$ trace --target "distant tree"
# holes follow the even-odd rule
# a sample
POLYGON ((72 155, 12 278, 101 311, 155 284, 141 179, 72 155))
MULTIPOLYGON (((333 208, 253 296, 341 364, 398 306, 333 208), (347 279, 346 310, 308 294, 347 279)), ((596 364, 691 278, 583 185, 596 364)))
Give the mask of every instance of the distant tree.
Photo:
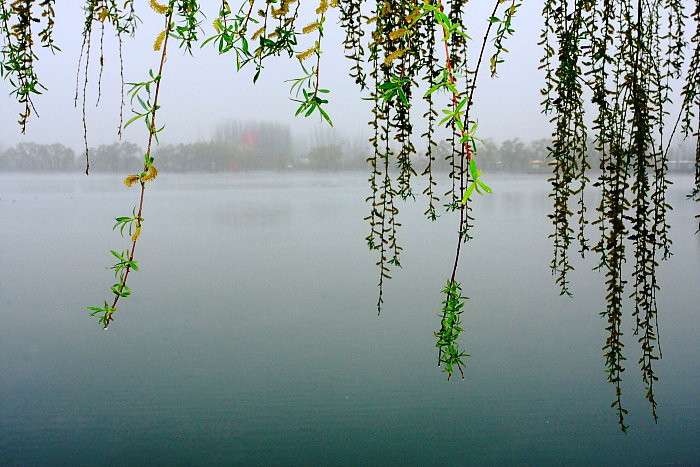
POLYGON ((256 168, 255 164, 261 161, 256 158, 257 150, 225 142, 200 142, 194 143, 162 146, 157 152, 158 156, 163 158, 164 162, 161 166, 163 170, 180 172, 189 171, 216 172, 234 170, 256 168))
POLYGON ((218 124, 214 130, 214 141, 231 145, 242 149, 247 156, 255 156, 258 160, 246 162, 246 167, 257 168, 268 168, 272 169, 283 168, 292 162, 292 156, 294 148, 289 126, 272 122, 241 122, 232 120, 227 122, 218 124))
POLYGON ((529 160, 525 144, 517 138, 513 139, 509 139, 502 142, 499 151, 504 165, 507 170, 513 171, 526 169, 530 161, 529 160))
POLYGON ((323 170, 336 170, 342 168, 343 158, 343 150, 341 145, 335 144, 331 145, 326 145, 313 148, 308 154, 309 166, 311 168, 323 170))
POLYGON ((73 150, 61 144, 53 144, 19 143, 15 147, 11 148, 0 154, 0 170, 7 171, 67 171, 76 168, 75 154, 73 150))
POLYGON ((102 172, 137 172, 142 164, 142 159, 143 155, 140 146, 130 142, 123 141, 109 144, 103 144, 90 150, 91 156, 91 166, 95 171, 102 172))

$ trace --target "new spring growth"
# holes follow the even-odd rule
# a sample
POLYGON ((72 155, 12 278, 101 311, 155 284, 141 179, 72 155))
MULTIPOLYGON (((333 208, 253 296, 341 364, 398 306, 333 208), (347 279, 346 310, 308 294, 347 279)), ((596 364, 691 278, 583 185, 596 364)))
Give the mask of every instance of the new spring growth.
POLYGON ((316 13, 320 15, 320 14, 324 14, 327 11, 328 7, 328 2, 325 0, 321 0, 321 1, 317 9, 316 8, 316 13))
POLYGON ((461 294, 462 289, 458 282, 447 280, 445 289, 441 292, 447 295, 443 303, 443 310, 440 330, 434 333, 437 338, 436 347, 439 347, 439 363, 444 365, 444 370, 448 375, 448 380, 451 378, 455 365, 460 372, 463 380, 464 376, 463 368, 464 364, 463 356, 468 358, 469 354, 460 351, 457 342, 459 335, 463 330, 461 326, 461 316, 467 297, 461 294))
POLYGON ((289 12, 289 6, 297 0, 283 0, 281 4, 280 8, 275 8, 273 5, 271 12, 273 17, 280 19, 287 15, 289 12))
POLYGON ((389 35, 390 40, 396 40, 396 39, 405 35, 409 32, 406 28, 401 28, 391 32, 389 35))
POLYGON ((257 40, 260 35, 265 31, 265 27, 264 26, 260 28, 252 35, 251 40, 257 40))
POLYGON ((410 15, 406 16, 406 22, 410 25, 412 25, 421 15, 421 10, 422 9, 418 8, 417 9, 413 11, 410 15))
POLYGON ((156 39, 153 45, 153 50, 156 51, 162 50, 161 49, 166 34, 166 30, 162 30, 159 34, 156 38, 156 39))
POLYGON ((151 181, 157 177, 158 173, 154 165, 150 164, 148 168, 148 172, 142 173, 141 178, 143 182, 151 181))
POLYGON ((124 179, 124 183, 127 187, 131 187, 135 183, 140 182, 138 181, 145 182, 150 181, 156 178, 158 174, 158 172, 154 165, 148 165, 148 169, 143 172, 139 175, 129 175, 124 179))
POLYGON ((318 29, 320 25, 318 21, 314 21, 314 22, 309 24, 302 29, 302 33, 304 34, 308 34, 318 29))
POLYGON ((163 14, 167 13, 168 9, 168 7, 164 5, 160 4, 155 0, 150 0, 149 4, 153 10, 159 14, 163 14))
POLYGON ((400 49, 393 52, 385 58, 384 63, 386 66, 390 65, 393 60, 402 56, 406 51, 406 49, 400 49))
POLYGON ((299 61, 303 61, 313 54, 316 50, 317 48, 318 47, 315 46, 311 47, 305 51, 296 55, 299 61))
POLYGON ((127 187, 130 187, 135 183, 139 181, 140 181, 140 177, 137 175, 130 175, 125 178, 124 183, 127 187))

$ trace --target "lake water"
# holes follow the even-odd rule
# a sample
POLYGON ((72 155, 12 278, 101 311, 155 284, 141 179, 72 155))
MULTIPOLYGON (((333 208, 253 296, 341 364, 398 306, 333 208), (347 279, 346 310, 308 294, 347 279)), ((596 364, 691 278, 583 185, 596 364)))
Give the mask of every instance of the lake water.
POLYGON ((664 359, 656 364, 659 423, 654 424, 643 393, 630 307, 624 323, 627 362, 622 401, 629 410, 629 435, 621 434, 611 407, 615 389, 606 383, 601 348, 604 341, 603 278, 591 269, 594 259, 576 260, 572 299, 559 296, 548 267, 551 256, 548 187, 543 178, 488 175, 495 195, 476 198, 474 240, 465 247, 458 276, 468 297, 461 345, 469 354, 465 380, 447 380, 437 367, 433 332, 439 327, 440 291, 449 275, 455 241, 455 216, 444 216, 433 224, 422 218, 423 202, 401 205, 403 266, 386 285, 383 315, 375 314, 377 273, 374 254, 366 249, 365 174, 259 174, 163 175, 147 189, 143 230, 136 253, 140 270, 129 277, 133 296, 122 301, 108 332, 84 308, 109 298, 111 250, 127 246, 111 228, 115 216, 129 215, 139 193, 122 185, 121 176, 1 175, 0 184, 0 464, 444 464, 700 464, 700 236, 695 235, 697 204, 684 199, 693 178, 679 175, 669 194, 675 255, 660 268, 659 322, 664 359))

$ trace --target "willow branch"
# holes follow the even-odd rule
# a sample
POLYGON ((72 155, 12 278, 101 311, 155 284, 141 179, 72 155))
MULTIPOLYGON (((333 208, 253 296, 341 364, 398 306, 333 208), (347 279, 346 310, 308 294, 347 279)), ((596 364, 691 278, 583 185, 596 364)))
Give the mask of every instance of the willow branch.
MULTIPOLYGON (((146 155, 147 159, 151 155, 152 142, 157 131, 156 126, 156 115, 158 108, 158 101, 162 75, 167 52, 168 39, 172 24, 173 9, 170 8, 166 19, 167 23, 158 72, 157 77, 153 105, 151 112, 150 126, 147 145, 146 155)), ((135 235, 132 239, 132 245, 130 251, 128 263, 123 276, 117 294, 116 292, 111 308, 115 309, 118 302, 121 297, 121 293, 125 287, 130 271, 131 273, 135 250, 139 235, 135 235)), ((138 209, 136 216, 137 227, 140 227, 142 220, 143 205, 146 182, 142 178, 140 181, 141 188, 138 209)), ((113 314, 109 313, 105 319, 105 329, 109 324, 113 319, 113 314)), ((148 170, 148 162, 146 162, 143 170, 148 170)))

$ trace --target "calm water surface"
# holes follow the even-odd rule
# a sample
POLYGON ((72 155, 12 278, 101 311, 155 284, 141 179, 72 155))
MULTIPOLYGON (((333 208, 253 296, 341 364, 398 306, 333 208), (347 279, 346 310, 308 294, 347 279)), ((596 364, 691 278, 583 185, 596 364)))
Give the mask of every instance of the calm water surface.
POLYGON ((628 436, 619 432, 611 405, 614 393, 603 372, 602 276, 592 270, 594 259, 576 260, 572 300, 559 296, 548 268, 550 258, 547 183, 538 177, 489 177, 495 195, 477 200, 475 238, 465 249, 459 274, 468 300, 462 344, 470 354, 464 380, 447 381, 436 365, 433 331, 439 326, 440 292, 451 266, 456 218, 447 216, 432 224, 422 218, 423 202, 401 206, 403 266, 386 286, 382 317, 376 317, 376 260, 363 241, 366 234, 365 174, 231 174, 223 175, 164 175, 149 187, 137 256, 141 269, 129 278, 134 295, 122 301, 115 321, 106 333, 84 308, 109 298, 111 250, 127 246, 111 228, 114 216, 129 215, 138 191, 124 187, 119 176, 0 175, 0 464, 448 464, 700 464, 700 287, 700 237, 694 235, 697 206, 684 199, 693 179, 679 176, 669 195, 675 256, 661 266, 660 320, 663 358, 657 365, 660 423, 654 424, 644 399, 630 309, 623 324, 628 358, 623 390, 631 427, 628 436))

